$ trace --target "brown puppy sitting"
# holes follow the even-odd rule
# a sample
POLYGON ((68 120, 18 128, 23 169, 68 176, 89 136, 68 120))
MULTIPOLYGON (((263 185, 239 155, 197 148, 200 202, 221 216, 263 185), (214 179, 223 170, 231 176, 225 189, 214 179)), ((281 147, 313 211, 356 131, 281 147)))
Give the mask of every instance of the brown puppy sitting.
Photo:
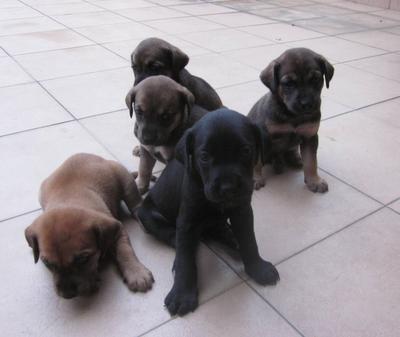
POLYGON ((148 189, 152 175, 152 171, 155 164, 156 160, 166 163, 174 157, 175 146, 183 134, 185 130, 189 128, 198 120, 208 112, 200 107, 194 104, 194 96, 184 87, 168 77, 160 75, 150 77, 144 80, 130 90, 126 97, 126 103, 129 108, 131 119, 135 110, 136 119, 134 130, 135 136, 140 140, 140 160, 138 174, 138 187, 141 194, 145 193, 148 189))
MULTIPOLYGON (((294 48, 286 51, 279 57, 270 63, 260 75, 260 80, 272 91, 261 98, 253 107, 248 115, 251 120, 264 128, 266 132, 268 144, 267 162, 271 162, 277 174, 283 171, 284 164, 298 169, 303 166, 305 182, 310 191, 322 193, 328 191, 328 183, 318 176, 317 167, 318 132, 321 116, 320 108, 321 102, 321 94, 324 76, 327 89, 334 73, 334 68, 324 57, 306 48, 294 48), (300 145, 301 158, 298 150, 300 145)), ((255 172, 255 188, 258 189, 265 185, 266 180, 264 163, 258 163, 255 172)))
POLYGON ((54 282, 57 293, 64 298, 70 298, 80 295, 88 295, 97 290, 99 281, 98 270, 100 260, 107 255, 114 257, 125 281, 131 291, 145 291, 151 288, 154 281, 151 273, 136 257, 127 234, 120 221, 116 219, 119 209, 121 200, 123 200, 131 212, 141 201, 133 176, 120 164, 91 154, 76 154, 69 158, 52 174, 42 183, 40 191, 40 202, 44 212, 25 230, 25 235, 28 242, 33 251, 35 263, 40 258, 53 275, 54 282))
POLYGON ((171 78, 188 89, 194 96, 195 104, 207 110, 214 110, 221 107, 222 103, 216 91, 204 80, 198 77, 191 75, 185 68, 189 61, 189 57, 182 51, 178 48, 163 40, 158 38, 147 38, 138 44, 138 45, 131 55, 131 63, 135 77, 134 85, 136 85, 148 77, 156 75, 163 75, 171 78))

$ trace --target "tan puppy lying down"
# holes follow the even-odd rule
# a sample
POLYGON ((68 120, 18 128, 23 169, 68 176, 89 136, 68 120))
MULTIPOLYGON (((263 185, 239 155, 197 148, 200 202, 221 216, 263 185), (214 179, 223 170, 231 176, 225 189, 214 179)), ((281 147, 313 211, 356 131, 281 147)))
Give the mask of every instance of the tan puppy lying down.
POLYGON ((146 291, 151 288, 154 281, 151 272, 138 260, 132 247, 127 233, 122 224, 117 218, 121 200, 123 200, 131 212, 140 203, 141 198, 133 177, 123 166, 114 161, 106 160, 98 156, 84 153, 74 155, 68 159, 52 174, 42 184, 40 190, 40 202, 44 211, 25 231, 26 238, 33 251, 35 263, 40 258, 53 275, 55 287, 58 294, 65 298, 91 294, 97 290, 99 281, 98 270, 99 262, 107 255, 114 258, 128 287, 133 291, 146 291))

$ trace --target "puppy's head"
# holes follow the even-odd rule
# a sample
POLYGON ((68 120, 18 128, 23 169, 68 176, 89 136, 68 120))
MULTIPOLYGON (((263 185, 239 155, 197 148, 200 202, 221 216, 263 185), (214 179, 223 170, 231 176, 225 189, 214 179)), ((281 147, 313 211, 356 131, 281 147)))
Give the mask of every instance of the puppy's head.
POLYGON ((112 249, 121 227, 121 223, 114 219, 98 213, 79 209, 66 208, 46 211, 33 222, 25 231, 25 237, 33 251, 35 264, 40 258, 52 274, 56 291, 59 296, 69 299, 81 295, 89 295, 97 291, 99 281, 98 270, 99 258, 112 249))
POLYGON ((189 173, 200 178, 204 187, 205 196, 210 202, 221 204, 226 207, 233 207, 240 204, 251 196, 253 188, 253 168, 258 159, 264 152, 264 142, 260 128, 253 124, 244 116, 234 111, 224 108, 207 114, 191 128, 187 130, 177 145, 176 150, 176 158, 184 164, 189 173))
POLYGON ((139 43, 138 45, 131 55, 131 64, 135 77, 134 86, 149 76, 164 75, 178 81, 180 71, 188 64, 189 60, 188 56, 178 48, 163 40, 158 38, 148 38, 139 43))
POLYGON ((157 146, 166 144, 172 132, 187 121, 192 106, 194 102, 194 97, 187 89, 168 77, 162 76, 153 76, 144 80, 129 91, 126 97, 126 103, 129 109, 131 118, 134 110, 136 115, 135 134, 141 143, 145 145, 152 145, 157 146))
POLYGON ((294 48, 286 51, 279 57, 270 63, 267 68, 262 71, 260 75, 261 80, 271 91, 286 107, 289 112, 296 115, 319 113, 321 101, 320 97, 325 76, 326 87, 329 88, 329 84, 334 74, 334 68, 324 57, 306 48, 294 48))

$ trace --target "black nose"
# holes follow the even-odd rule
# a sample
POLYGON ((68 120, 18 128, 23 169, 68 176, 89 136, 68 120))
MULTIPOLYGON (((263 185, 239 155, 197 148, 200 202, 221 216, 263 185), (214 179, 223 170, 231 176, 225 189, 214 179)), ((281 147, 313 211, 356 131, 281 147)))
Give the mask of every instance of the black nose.
POLYGON ((308 97, 305 97, 300 99, 300 104, 303 110, 304 108, 304 110, 311 109, 313 107, 313 103, 312 99, 308 97))
POLYGON ((142 136, 142 140, 145 145, 147 144, 151 144, 155 143, 155 142, 157 138, 157 134, 156 132, 146 131, 148 132, 143 132, 142 136))
POLYGON ((218 192, 219 196, 224 198, 228 198, 233 196, 237 190, 238 186, 238 183, 236 182, 224 182, 219 185, 218 192))
POLYGON ((76 284, 72 283, 69 283, 59 286, 61 296, 64 298, 68 299, 76 297, 78 294, 78 290, 76 284))

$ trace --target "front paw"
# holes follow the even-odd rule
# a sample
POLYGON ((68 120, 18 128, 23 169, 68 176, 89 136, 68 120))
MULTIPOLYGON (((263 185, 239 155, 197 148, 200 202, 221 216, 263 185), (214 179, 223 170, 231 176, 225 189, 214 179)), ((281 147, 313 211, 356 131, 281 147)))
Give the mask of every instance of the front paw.
POLYGON ((317 179, 305 179, 305 182, 309 190, 315 193, 317 192, 320 193, 324 193, 328 191, 328 183, 323 179, 319 177, 315 178, 317 179))
POLYGON ((259 284, 264 285, 274 285, 278 282, 280 278, 277 270, 270 262, 260 259, 260 261, 249 265, 245 266, 245 270, 248 275, 255 281, 259 284))
POLYGON ((255 190, 259 190, 260 189, 266 185, 266 179, 262 177, 255 177, 254 182, 254 188, 255 190))
POLYGON ((152 288, 152 284, 154 283, 154 279, 152 274, 145 266, 141 266, 136 268, 131 268, 133 269, 125 273, 124 280, 130 290, 134 292, 145 292, 152 288))
POLYGON ((174 286, 166 297, 164 303, 168 310, 171 315, 177 315, 182 316, 186 314, 195 310, 198 306, 198 294, 196 289, 189 290, 185 290, 179 289, 179 287, 174 286))
POLYGON ((132 151, 132 155, 138 157, 140 157, 140 146, 138 145, 134 147, 132 151))

